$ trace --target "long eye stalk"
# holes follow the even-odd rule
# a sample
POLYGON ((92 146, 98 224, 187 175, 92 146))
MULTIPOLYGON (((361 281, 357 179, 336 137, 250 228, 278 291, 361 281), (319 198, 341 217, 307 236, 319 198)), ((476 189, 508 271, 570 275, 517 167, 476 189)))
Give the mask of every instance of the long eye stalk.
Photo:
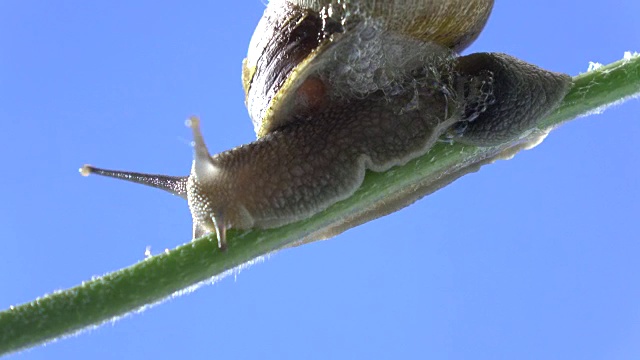
POLYGON ((120 171, 97 168, 90 165, 85 165, 78 170, 83 176, 87 176, 91 174, 97 174, 103 176, 124 180, 160 189, 181 197, 186 200, 187 198, 187 176, 177 177, 179 176, 170 176, 154 174, 147 174, 134 172, 120 171))

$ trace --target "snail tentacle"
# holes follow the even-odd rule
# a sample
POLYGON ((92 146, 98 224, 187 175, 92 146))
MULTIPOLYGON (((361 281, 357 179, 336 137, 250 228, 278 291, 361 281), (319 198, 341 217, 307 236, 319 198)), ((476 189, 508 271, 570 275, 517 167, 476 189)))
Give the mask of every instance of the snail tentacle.
POLYGON ((156 174, 150 174, 135 172, 112 170, 100 168, 85 164, 79 170, 82 176, 88 176, 92 174, 119 179, 144 185, 160 189, 187 200, 187 186, 188 176, 172 176, 156 174))

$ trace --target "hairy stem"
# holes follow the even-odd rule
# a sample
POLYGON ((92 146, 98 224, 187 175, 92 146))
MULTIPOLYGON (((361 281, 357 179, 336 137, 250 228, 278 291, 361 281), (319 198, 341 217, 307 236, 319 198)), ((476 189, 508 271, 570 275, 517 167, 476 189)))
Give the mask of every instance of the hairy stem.
MULTIPOLYGON (((498 158, 504 157, 523 148, 517 144, 482 149, 454 144, 439 144, 426 155, 384 173, 368 173, 363 185, 354 196, 309 219, 272 230, 243 232, 229 231, 227 235, 228 249, 224 254, 218 250, 215 239, 207 237, 180 246, 170 252, 149 258, 129 267, 89 281, 70 289, 46 295, 33 301, 0 312, 0 355, 37 345, 125 315, 219 278, 229 271, 269 253, 312 237, 332 228, 345 229, 339 225, 341 220, 365 211, 388 194, 422 184, 426 178, 440 179, 444 173, 451 178, 427 191, 425 195, 458 177, 498 158)), ((640 56, 635 56, 574 77, 574 85, 558 110, 544 121, 541 132, 547 131, 573 118, 602 110, 605 106, 622 101, 640 93, 640 56)), ((347 226, 358 225, 356 221, 347 226)))

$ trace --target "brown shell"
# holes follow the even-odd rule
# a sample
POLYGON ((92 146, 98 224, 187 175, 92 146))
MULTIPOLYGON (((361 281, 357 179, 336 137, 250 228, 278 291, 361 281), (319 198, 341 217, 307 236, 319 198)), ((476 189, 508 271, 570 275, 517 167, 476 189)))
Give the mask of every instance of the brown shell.
POLYGON ((331 0, 271 0, 252 37, 247 57, 243 62, 242 78, 246 97, 245 101, 258 139, 292 120, 283 109, 289 106, 284 96, 300 86, 305 77, 305 72, 314 62, 315 57, 330 45, 340 40, 341 34, 350 30, 354 24, 371 19, 381 19, 385 30, 434 43, 457 52, 461 51, 475 40, 485 25, 493 6, 494 0, 361 0, 357 1, 331 0))

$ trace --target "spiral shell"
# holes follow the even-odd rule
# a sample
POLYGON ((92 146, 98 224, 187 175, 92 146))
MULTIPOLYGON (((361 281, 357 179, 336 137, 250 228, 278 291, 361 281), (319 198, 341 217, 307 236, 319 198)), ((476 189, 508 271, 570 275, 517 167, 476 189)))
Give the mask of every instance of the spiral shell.
POLYGON ((252 37, 247 57, 244 61, 242 73, 246 104, 258 138, 293 121, 298 113, 296 99, 303 98, 305 105, 322 105, 322 97, 326 95, 327 89, 313 78, 308 82, 310 70, 317 68, 320 55, 349 37, 350 32, 361 29, 363 23, 375 31, 415 40, 421 43, 431 43, 458 53, 475 40, 485 25, 493 6, 493 0, 397 0, 389 1, 361 0, 352 1, 330 0, 319 1, 301 0, 273 0, 269 4, 252 37))

